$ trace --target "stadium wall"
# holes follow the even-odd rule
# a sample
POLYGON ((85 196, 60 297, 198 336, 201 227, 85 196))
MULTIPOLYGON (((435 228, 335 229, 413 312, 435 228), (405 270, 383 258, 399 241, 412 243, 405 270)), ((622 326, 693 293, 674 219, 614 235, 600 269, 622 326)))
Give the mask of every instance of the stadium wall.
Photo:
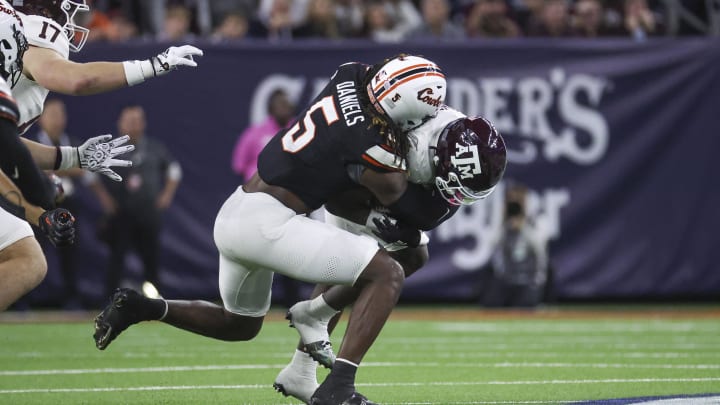
MULTIPOLYGON (((400 52, 422 54, 440 63, 449 79, 448 104, 463 111, 488 117, 506 138, 510 149, 507 177, 519 180, 531 187, 530 218, 545 231, 550 242, 555 294, 561 299, 625 298, 717 295, 720 291, 720 251, 714 232, 720 229, 720 190, 715 157, 720 149, 720 42, 713 38, 678 40, 657 40, 640 43, 624 40, 507 40, 459 43, 412 43, 390 46, 364 42, 250 43, 231 45, 199 43, 205 52, 197 69, 180 71, 135 87, 100 96, 67 98, 70 134, 82 139, 102 133, 115 133, 118 112, 123 105, 139 103, 147 110, 149 136, 163 140, 184 167, 184 178, 173 206, 166 212, 161 273, 166 297, 217 298, 217 257, 212 238, 213 219, 223 200, 240 184, 230 168, 231 152, 239 133, 249 124, 263 120, 268 95, 277 88, 283 88, 303 107, 342 62, 355 61, 373 63, 400 52)), ((488 262, 492 241, 501 226, 502 189, 485 201, 465 209, 431 234, 431 263, 407 281, 404 299, 472 300, 478 292, 479 270, 488 262)), ((107 249, 95 239, 95 223, 100 215, 99 206, 87 190, 81 191, 84 208, 79 214, 81 261, 81 290, 101 298, 107 249)), ((119 45, 88 44, 76 61, 140 59, 164 49, 168 44, 135 43, 119 45)), ((58 276, 52 272, 37 294, 52 295, 58 276)), ((137 276, 138 262, 130 259, 130 276, 137 276)))

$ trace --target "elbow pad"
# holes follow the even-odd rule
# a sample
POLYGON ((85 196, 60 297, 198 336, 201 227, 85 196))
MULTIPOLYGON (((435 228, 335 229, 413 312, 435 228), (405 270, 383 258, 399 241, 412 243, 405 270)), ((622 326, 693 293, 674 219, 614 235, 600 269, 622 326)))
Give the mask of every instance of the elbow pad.
POLYGON ((446 201, 433 190, 429 190, 420 185, 412 183, 408 183, 408 187, 401 197, 388 207, 392 216, 406 223, 425 231, 433 229, 449 218, 457 211, 458 207, 449 205, 446 201))

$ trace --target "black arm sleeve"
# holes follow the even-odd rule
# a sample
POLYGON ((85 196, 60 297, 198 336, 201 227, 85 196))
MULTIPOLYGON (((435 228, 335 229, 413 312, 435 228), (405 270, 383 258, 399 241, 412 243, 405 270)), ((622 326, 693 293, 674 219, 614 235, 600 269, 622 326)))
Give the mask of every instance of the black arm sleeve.
POLYGON ((388 207, 392 216, 408 224, 425 231, 433 229, 449 218, 457 211, 458 207, 451 205, 444 199, 439 194, 436 190, 429 190, 419 185, 412 183, 408 183, 407 189, 399 199, 388 207))
MULTIPOLYGON (((13 181, 21 191, 27 202, 51 210, 54 206, 54 194, 52 185, 48 177, 41 172, 35 164, 29 151, 19 138, 16 123, 4 115, 0 115, 0 167, 13 181)), ((0 103, 7 101, 0 98, 0 103)))
POLYGON ((0 194, 0 207, 11 214, 25 221, 25 208, 17 204, 20 202, 18 198, 12 198, 15 197, 20 197, 12 195, 17 193, 16 192, 12 192, 6 196, 10 198, 9 200, 5 195, 0 194))

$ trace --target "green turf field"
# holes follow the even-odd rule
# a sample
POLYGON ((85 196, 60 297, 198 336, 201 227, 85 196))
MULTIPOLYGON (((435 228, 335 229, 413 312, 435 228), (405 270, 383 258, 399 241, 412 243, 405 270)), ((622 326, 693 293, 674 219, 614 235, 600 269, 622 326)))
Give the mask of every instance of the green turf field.
MULTIPOLYGON (((358 374, 358 391, 383 404, 436 404, 553 403, 624 397, 708 393, 720 393, 720 319, 718 307, 701 309, 618 311, 549 310, 534 315, 483 311, 472 308, 436 310, 399 309, 365 360, 358 374)), ((91 322, 40 323, 0 321, 0 404, 298 404, 274 392, 271 385, 276 374, 290 359, 297 336, 276 313, 253 342, 224 343, 186 333, 156 322, 137 325, 125 332, 103 353, 93 347, 91 322)), ((335 335, 335 347, 341 343, 335 335)))

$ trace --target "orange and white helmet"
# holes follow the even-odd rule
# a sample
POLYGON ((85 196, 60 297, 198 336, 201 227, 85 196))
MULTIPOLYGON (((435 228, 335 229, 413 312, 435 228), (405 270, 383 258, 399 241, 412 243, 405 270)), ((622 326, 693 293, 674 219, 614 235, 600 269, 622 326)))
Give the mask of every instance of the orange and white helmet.
POLYGON ((435 116, 439 108, 444 103, 446 92, 446 82, 444 74, 434 62, 418 56, 400 56, 391 60, 381 67, 372 79, 367 89, 370 100, 376 109, 382 114, 386 115, 396 124, 406 131, 415 128, 431 117, 435 116))

